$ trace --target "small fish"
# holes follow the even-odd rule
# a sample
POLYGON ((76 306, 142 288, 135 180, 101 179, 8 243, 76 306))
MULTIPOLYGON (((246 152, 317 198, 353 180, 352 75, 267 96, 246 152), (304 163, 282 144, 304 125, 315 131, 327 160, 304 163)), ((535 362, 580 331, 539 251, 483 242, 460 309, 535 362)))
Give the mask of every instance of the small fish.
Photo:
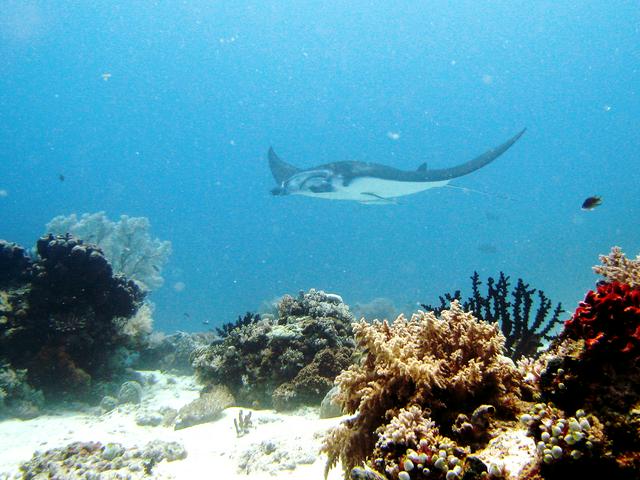
POLYGON ((190 313, 185 312, 183 315, 187 318, 191 318, 189 314, 190 313))
POLYGON ((209 320, 203 320, 202 323, 204 325, 209 325, 210 321, 209 323, 209 320))
POLYGON ((61 172, 58 176, 58 179, 62 182, 66 181, 65 180, 65 177, 61 172))
POLYGON ((584 201, 581 208, 584 210, 592 210, 602 204, 602 198, 599 196, 591 196, 584 200, 584 201))
POLYGON ((108 81, 111 78, 112 74, 107 72, 106 72, 101 75, 101 76, 104 81, 108 81))
POLYGON ((160 272, 160 268, 156 265, 152 265, 152 267, 156 272, 160 272))
POLYGON ((482 243, 477 247, 480 252, 484 254, 493 254, 497 253, 498 250, 496 246, 492 244, 486 243, 482 243))

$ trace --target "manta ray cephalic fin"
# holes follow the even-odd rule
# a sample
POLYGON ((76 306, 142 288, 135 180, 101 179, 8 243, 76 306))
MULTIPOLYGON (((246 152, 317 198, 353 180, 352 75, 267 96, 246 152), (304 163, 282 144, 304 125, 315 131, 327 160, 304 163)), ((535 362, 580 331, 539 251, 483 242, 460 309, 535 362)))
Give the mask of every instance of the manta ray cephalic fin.
POLYGON ((292 176, 301 171, 300 169, 280 159, 275 152, 271 146, 268 152, 269 165, 273 176, 276 181, 279 185, 285 181, 292 176))

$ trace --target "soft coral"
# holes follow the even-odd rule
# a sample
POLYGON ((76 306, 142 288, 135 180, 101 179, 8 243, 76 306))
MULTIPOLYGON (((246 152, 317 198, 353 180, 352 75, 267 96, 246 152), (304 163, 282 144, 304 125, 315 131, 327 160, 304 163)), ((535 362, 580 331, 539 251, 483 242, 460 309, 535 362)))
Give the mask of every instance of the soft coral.
POLYGON ((618 352, 630 355, 635 358, 640 358, 640 289, 631 287, 623 283, 614 281, 609 283, 603 282, 599 283, 596 291, 589 291, 584 300, 579 305, 571 319, 565 322, 565 328, 563 334, 574 339, 584 339, 588 354, 604 354, 618 352))

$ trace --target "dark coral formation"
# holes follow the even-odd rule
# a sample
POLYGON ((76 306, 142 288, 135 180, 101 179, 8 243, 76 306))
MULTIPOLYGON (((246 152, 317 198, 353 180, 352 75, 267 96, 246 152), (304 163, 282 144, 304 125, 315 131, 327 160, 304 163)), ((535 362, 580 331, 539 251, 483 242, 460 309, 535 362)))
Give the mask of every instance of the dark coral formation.
POLYGON ((114 275, 111 266, 99 248, 83 242, 71 236, 56 236, 48 235, 39 239, 36 246, 39 260, 33 264, 33 275, 30 302, 31 308, 39 308, 51 312, 75 312, 82 314, 91 310, 94 316, 107 318, 120 317, 128 317, 135 313, 145 295, 134 282, 121 275, 114 275))
POLYGON ((31 260, 24 249, 19 245, 2 240, 0 240, 0 287, 6 286, 8 283, 24 281, 30 275, 31 260))
MULTIPOLYGON (((553 331, 555 327, 561 324, 560 315, 563 311, 560 303, 551 311, 552 303, 542 290, 532 288, 521 279, 517 280, 516 286, 509 297, 510 278, 501 271, 497 281, 490 276, 487 281, 487 294, 483 296, 480 292, 481 281, 478 273, 474 272, 472 278, 472 296, 462 302, 462 306, 465 311, 471 311, 478 319, 490 322, 498 322, 506 339, 505 348, 508 355, 516 361, 523 356, 532 357, 537 356, 544 340, 548 341, 554 338, 553 331), (536 303, 535 298, 536 292, 538 298, 536 311, 532 318, 532 308, 536 303)), ((435 308, 429 305, 421 304, 428 311, 433 311, 437 314, 444 309, 454 300, 462 300, 461 294, 459 290, 452 294, 448 293, 439 297, 441 305, 435 308)))
MULTIPOLYGON (((134 282, 113 273, 111 267, 98 248, 87 244, 71 236, 56 236, 48 235, 39 239, 36 246, 38 258, 31 260, 16 247, 11 248, 13 261, 11 271, 15 276, 0 286, 0 355, 13 369, 25 369, 28 382, 48 395, 76 398, 80 395, 89 393, 97 380, 110 380, 125 367, 117 362, 118 352, 127 342, 121 329, 122 318, 134 315, 142 302, 144 295, 134 282)), ((2 252, 10 250, 5 243, 2 252)))
POLYGON ((223 384, 229 387, 239 405, 250 407, 289 409, 305 404, 319 404, 331 386, 336 375, 349 364, 353 343, 351 336, 351 324, 353 317, 339 296, 311 290, 307 293, 302 293, 296 298, 285 295, 278 305, 279 315, 277 319, 268 317, 242 324, 230 330, 225 338, 195 352, 193 362, 197 378, 206 385, 223 384))
POLYGON ((216 331, 217 335, 221 338, 227 337, 231 331, 237 328, 252 324, 258 322, 260 319, 260 315, 250 312, 246 312, 245 316, 238 316, 237 321, 224 323, 221 327, 216 327, 216 331))
POLYGON ((335 347, 322 349, 314 356, 310 363, 304 366, 295 376, 292 380, 282 383, 274 390, 272 395, 273 407, 277 410, 291 410, 300 405, 318 405, 323 399, 326 393, 332 388, 334 380, 341 371, 351 364, 352 347, 335 347))

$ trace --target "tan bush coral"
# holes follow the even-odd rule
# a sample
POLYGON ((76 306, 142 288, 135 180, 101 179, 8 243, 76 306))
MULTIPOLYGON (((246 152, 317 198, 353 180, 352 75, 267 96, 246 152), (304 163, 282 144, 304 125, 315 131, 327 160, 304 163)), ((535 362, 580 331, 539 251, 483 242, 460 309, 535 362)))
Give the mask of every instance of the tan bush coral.
POLYGON ((628 259, 622 251, 620 247, 614 246, 608 256, 602 255, 599 257, 602 265, 597 265, 593 267, 593 271, 597 274, 603 276, 607 282, 616 281, 628 285, 633 288, 640 287, 640 255, 637 256, 635 260, 628 259))
POLYGON ((355 341, 366 353, 361 363, 353 366, 339 375, 336 381, 340 389, 339 400, 347 413, 358 413, 337 427, 326 439, 323 450, 328 454, 330 467, 341 459, 346 474, 355 466, 369 459, 377 441, 376 430, 385 424, 403 408, 415 405, 429 412, 440 428, 448 431, 459 412, 471 412, 482 403, 494 405, 499 415, 513 413, 523 379, 511 361, 503 356, 504 338, 497 325, 479 321, 470 313, 465 313, 457 301, 438 318, 432 313, 418 312, 409 320, 400 315, 391 325, 386 321, 369 324, 363 320, 354 324, 355 341))

